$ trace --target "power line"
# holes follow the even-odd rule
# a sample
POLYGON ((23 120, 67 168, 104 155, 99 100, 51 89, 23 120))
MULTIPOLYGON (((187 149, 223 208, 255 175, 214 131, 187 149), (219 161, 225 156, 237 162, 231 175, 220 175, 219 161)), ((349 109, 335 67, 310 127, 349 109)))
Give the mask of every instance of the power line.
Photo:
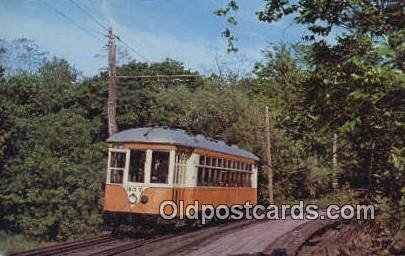
POLYGON ((129 76, 121 76, 119 75, 115 77, 118 78, 127 79, 136 78, 165 78, 188 77, 202 77, 202 75, 192 74, 187 74, 169 75, 161 74, 157 74, 155 75, 147 75, 129 76))
POLYGON ((104 30, 108 32, 108 28, 105 26, 96 18, 89 12, 84 8, 77 3, 73 0, 70 0, 70 2, 72 2, 75 6, 81 10, 90 18, 94 21, 95 21, 97 25, 98 25, 104 30))
MULTIPOLYGON (((83 7, 73 0, 68 0, 71 2, 78 8, 83 11, 86 15, 99 25, 102 29, 108 32, 110 30, 105 26, 96 18, 83 7)), ((132 47, 117 35, 115 34, 114 33, 114 37, 123 44, 129 49, 138 55, 142 58, 148 61, 150 61, 148 58, 143 55, 138 51, 132 47)))
POLYGON ((136 50, 127 43, 121 39, 121 38, 116 35, 115 36, 119 42, 120 41, 123 44, 129 49, 131 50, 145 60, 150 62, 150 60, 139 52, 139 51, 136 50))
MULTIPOLYGON (((174 82, 182 83, 182 87, 184 87, 190 89, 194 89, 197 87, 190 84, 185 84, 188 83, 194 82, 192 80, 174 79, 171 80, 169 79, 165 80, 154 80, 150 82, 167 83, 176 83, 174 82)), ((123 85, 132 86, 136 85, 136 83, 133 79, 132 81, 122 82, 116 82, 120 85, 123 85)), ((138 82, 140 82, 139 80, 138 82)), ((144 80, 143 82, 145 82, 144 80)))
MULTIPOLYGON (((203 77, 201 75, 193 74, 180 74, 174 75, 158 74, 153 75, 149 75, 127 76, 116 76, 116 78, 126 79, 147 78, 156 78, 160 81, 160 78, 175 78, 176 80, 183 81, 179 78, 203 77)), ((64 18, 84 32, 93 37, 97 40, 102 42, 98 35, 87 29, 76 22, 71 18, 55 7, 45 1, 43 1, 46 6, 54 11, 59 15, 64 18)), ((73 0, 70 0, 73 4, 83 12, 104 30, 110 33, 109 29, 105 26, 97 19, 92 15, 83 7, 81 6, 73 0)), ((143 56, 140 52, 135 49, 117 35, 113 34, 111 35, 115 38, 129 49, 134 52, 145 60, 150 61, 147 57, 143 56)), ((104 35, 101 31, 95 31, 101 34, 104 35)))
POLYGON ((66 19, 71 23, 81 30, 87 34, 91 36, 97 40, 101 42, 103 42, 100 37, 96 34, 75 22, 75 21, 58 9, 45 1, 42 2, 49 8, 57 13, 57 14, 66 19))
MULTIPOLYGON (((68 0, 71 2, 78 8, 81 10, 98 25, 104 30, 108 32, 109 30, 107 27, 102 24, 102 23, 83 7, 73 0, 68 0)), ((151 61, 148 58, 143 55, 138 51, 132 47, 117 35, 115 34, 114 33, 114 37, 123 44, 129 49, 145 60, 147 61, 151 61)))

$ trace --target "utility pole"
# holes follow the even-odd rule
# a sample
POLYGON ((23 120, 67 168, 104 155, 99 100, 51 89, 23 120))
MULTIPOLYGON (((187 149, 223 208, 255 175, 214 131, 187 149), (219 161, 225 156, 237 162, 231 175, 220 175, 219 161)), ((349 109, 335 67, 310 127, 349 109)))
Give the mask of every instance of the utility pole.
POLYGON ((118 130, 116 119, 117 92, 116 85, 116 53, 115 36, 113 33, 112 27, 109 27, 108 55, 108 72, 109 76, 108 95, 108 101, 107 105, 108 111, 108 128, 109 136, 111 136, 117 132, 118 130))
POLYGON ((337 183, 337 165, 338 161, 337 156, 337 152, 338 136, 336 132, 335 132, 333 136, 333 140, 332 155, 332 160, 333 174, 333 178, 332 185, 334 189, 336 189, 338 184, 337 183))
POLYGON ((337 166, 337 144, 338 138, 337 133, 334 133, 333 140, 333 149, 332 147, 333 155, 332 161, 333 167, 333 169, 336 170, 337 166))
POLYGON ((272 168, 271 147, 270 126, 269 108, 266 105, 265 110, 265 127, 266 147, 266 165, 268 180, 269 203, 272 204, 274 203, 273 184, 273 172, 272 168))

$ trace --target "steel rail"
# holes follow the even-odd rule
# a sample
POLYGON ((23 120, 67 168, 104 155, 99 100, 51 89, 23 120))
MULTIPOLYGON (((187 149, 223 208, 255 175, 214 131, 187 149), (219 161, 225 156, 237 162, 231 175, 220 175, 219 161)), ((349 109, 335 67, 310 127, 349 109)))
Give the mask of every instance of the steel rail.
POLYGON ((11 256, 31 256, 35 255, 42 256, 54 255, 58 253, 67 252, 78 249, 84 248, 103 243, 110 242, 117 239, 107 235, 96 237, 78 241, 74 241, 66 242, 44 247, 16 253, 8 254, 11 256))

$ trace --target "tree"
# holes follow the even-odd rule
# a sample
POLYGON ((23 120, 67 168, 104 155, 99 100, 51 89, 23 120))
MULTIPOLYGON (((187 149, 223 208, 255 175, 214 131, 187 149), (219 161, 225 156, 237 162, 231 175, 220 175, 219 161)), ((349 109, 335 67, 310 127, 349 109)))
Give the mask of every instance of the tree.
POLYGON ((324 195, 330 186, 330 182, 328 178, 331 174, 325 142, 325 136, 313 129, 313 120, 308 118, 303 93, 304 83, 308 74, 304 68, 305 64, 299 59, 302 49, 301 45, 289 46, 281 42, 280 44, 265 52, 266 59, 264 63, 256 63, 254 71, 257 77, 254 82, 255 100, 260 101, 271 107, 273 120, 272 135, 274 139, 274 159, 275 181, 276 195, 279 200, 296 198, 317 197, 324 195))
POLYGON ((5 72, 5 68, 1 65, 0 66, 0 79, 4 77, 5 72))
POLYGON ((24 138, 17 146, 18 156, 9 161, 2 175, 3 179, 8 182, 2 184, 2 204, 5 214, 5 222, 9 229, 23 233, 27 235, 44 239, 55 239, 59 240, 94 232, 101 220, 99 213, 101 198, 101 185, 104 175, 102 161, 100 161, 103 157, 101 145, 92 142, 92 132, 97 129, 94 124, 73 111, 64 110, 37 118, 33 118, 16 129, 22 129, 26 131, 24 138))
POLYGON ((362 187, 368 190, 367 198, 382 205, 386 204, 385 213, 388 217, 387 222, 374 226, 380 228, 389 227, 385 232, 398 233, 400 220, 404 218, 405 192, 403 188, 405 183, 404 156, 405 145, 403 140, 399 139, 404 133, 404 117, 403 112, 405 89, 404 61, 405 47, 403 40, 405 33, 403 12, 404 4, 400 1, 313 1, 305 0, 293 2, 280 0, 268 0, 264 9, 258 13, 259 19, 266 22, 274 22, 288 15, 295 15, 296 22, 306 25, 310 33, 305 36, 309 47, 306 53, 308 75, 304 81, 302 89, 304 113, 303 118, 309 117, 313 121, 312 130, 319 135, 332 135, 334 131, 338 131, 341 144, 339 154, 344 172, 340 178, 340 183, 348 183, 353 187, 362 187), (334 42, 328 41, 325 37, 330 35, 331 30, 339 34, 334 42))
POLYGON ((47 60, 48 53, 40 49, 40 47, 33 41, 29 39, 25 38, 21 38, 10 41, 0 39, 0 63, 3 67, 5 69, 5 73, 9 74, 13 74, 17 72, 23 71, 28 72, 34 72, 47 60))
POLYGON ((169 75, 184 74, 197 75, 197 73, 186 70, 181 63, 170 59, 167 59, 161 63, 153 63, 151 64, 135 62, 131 62, 122 66, 117 69, 117 74, 121 76, 132 76, 136 75, 137 77, 126 79, 120 79, 117 83, 118 90, 117 113, 117 122, 121 130, 138 126, 157 125, 155 111, 159 105, 157 97, 158 93, 166 88, 176 88, 182 85, 187 87, 194 88, 201 84, 201 79, 197 77, 183 78, 171 78, 159 77, 159 75, 169 75), (140 76, 147 76, 145 77, 138 77, 140 76))
POLYGON ((101 190, 104 177, 104 157, 102 144, 97 137, 100 128, 100 119, 87 119, 85 110, 75 102, 77 87, 72 81, 75 77, 75 73, 69 64, 63 60, 55 59, 42 66, 37 74, 20 74, 0 81, 0 107, 2 111, 0 117, 0 150, 0 173, 2 178, 0 182, 1 226, 8 231, 20 232, 32 237, 50 240, 62 240, 95 232, 100 222, 101 190))

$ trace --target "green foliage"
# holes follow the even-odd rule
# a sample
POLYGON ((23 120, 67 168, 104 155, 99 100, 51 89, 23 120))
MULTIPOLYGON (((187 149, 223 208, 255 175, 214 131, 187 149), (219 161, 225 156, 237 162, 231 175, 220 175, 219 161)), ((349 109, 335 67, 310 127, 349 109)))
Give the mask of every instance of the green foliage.
MULTIPOLYGON (((152 63, 152 64, 132 62, 119 68, 117 72, 122 76, 154 76, 145 78, 131 79, 127 80, 123 79, 119 81, 118 99, 117 106, 118 125, 120 129, 124 129, 141 126, 150 125, 155 125, 160 124, 160 118, 164 117, 164 113, 160 112, 160 96, 161 92, 171 88, 176 88, 183 86, 192 90, 202 84, 201 78, 197 77, 187 77, 175 79, 156 76, 158 75, 174 75, 178 74, 199 75, 196 73, 185 69, 181 63, 168 59, 161 63, 152 63)), ((104 108, 105 100, 100 107, 104 108)), ((102 74, 101 78, 104 78, 106 74, 102 74)))
MULTIPOLYGON (((403 140, 397 140, 398 136, 403 133, 404 123, 402 110, 405 79, 403 72, 390 65, 382 64, 383 58, 379 53, 384 46, 374 47, 373 43, 370 38, 355 34, 339 41, 340 45, 325 48, 332 54, 333 63, 328 62, 315 65, 315 70, 311 75, 306 86, 306 108, 312 108, 311 114, 317 117, 320 127, 327 129, 337 129, 350 145, 341 157, 354 158, 357 162, 343 161, 347 165, 343 167, 351 172, 356 169, 363 174, 358 184, 369 188, 371 193, 381 193, 390 197, 395 201, 400 200, 401 177, 404 172, 390 163, 390 154, 395 148, 400 149, 404 147, 403 140)), ((321 56, 314 56, 316 61, 321 56)))
POLYGON ((0 66, 0 79, 4 76, 5 72, 5 68, 1 65, 0 66))
POLYGON ((46 60, 48 53, 44 51, 32 40, 25 38, 20 38, 10 41, 0 39, 0 63, 2 64, 0 68, 0 77, 5 73, 10 75, 14 75, 22 71, 33 73, 35 73, 38 68, 43 65, 46 60))
POLYGON ((259 20, 267 22, 275 22, 287 15, 297 14, 295 17, 296 22, 307 25, 309 30, 314 34, 305 37, 309 39, 315 39, 314 35, 328 35, 335 26, 350 32, 355 30, 361 33, 366 33, 370 32, 378 35, 385 34, 387 31, 405 27, 402 10, 403 6, 400 1, 395 0, 387 1, 366 1, 352 0, 348 1, 330 0, 302 0, 296 1, 274 0, 266 0, 266 7, 261 11, 257 12, 259 20))
MULTIPOLYGON (((323 194, 322 197, 316 198, 311 198, 305 199, 304 204, 306 205, 311 204, 315 204, 319 206, 320 209, 325 208, 332 203, 340 206, 349 204, 354 205, 360 204, 361 193, 352 189, 348 187, 343 187, 336 191, 332 192, 323 194)), ((285 200, 279 203, 288 204, 298 204, 303 199, 291 199, 285 200)))
MULTIPOLYGON (((397 2, 391 1, 382 6, 380 1, 267 1, 264 11, 258 13, 260 21, 273 22, 293 13, 297 22, 306 25, 311 33, 306 39, 317 39, 304 46, 280 44, 265 53, 266 61, 254 67, 254 77, 240 79, 235 76, 224 78, 216 76, 171 79, 156 75, 199 74, 186 69, 180 62, 168 59, 160 63, 148 63, 131 62, 116 69, 119 76, 139 76, 131 79, 118 78, 118 129, 157 125, 182 128, 191 133, 199 133, 241 146, 265 159, 264 140, 264 105, 271 109, 272 154, 276 202, 285 202, 296 199, 350 201, 354 195, 350 189, 335 196, 330 193, 332 182, 337 179, 341 187, 362 188, 367 191, 366 199, 374 200, 383 206, 392 225, 387 225, 386 230, 397 230, 396 220, 403 218, 404 194, 404 100, 405 96, 403 19, 398 19, 397 2), (338 167, 332 168, 332 139, 334 133, 338 134, 338 167), (342 32, 332 45, 325 38, 334 28, 342 32)), ((61 240, 96 232, 100 221, 102 190, 105 172, 105 157, 103 143, 107 137, 106 105, 107 97, 107 73, 103 72, 93 78, 77 83, 78 73, 65 60, 54 59, 41 66, 37 73, 20 73, 0 79, 0 218, 1 228, 11 232, 20 232, 32 237, 50 240, 61 240)), ((267 202, 267 176, 260 162, 258 186, 259 202, 267 202)), ((226 16, 230 25, 237 25, 236 19, 229 14, 238 9, 237 1, 230 1, 228 6, 217 11, 215 15, 226 16)), ((228 28, 223 34, 231 41, 230 48, 237 49, 232 43, 235 37, 228 28)))
POLYGON ((40 247, 41 246, 46 246, 47 244, 32 240, 28 239, 22 235, 21 234, 15 235, 10 235, 3 231, 0 231, 0 253, 9 253, 28 250, 40 247))
POLYGON ((16 228, 29 235, 35 236, 47 234, 47 239, 61 239, 88 232, 92 232, 99 222, 98 210, 101 196, 100 184, 104 176, 103 166, 99 161, 102 157, 102 146, 92 143, 91 134, 97 127, 73 111, 64 110, 39 118, 32 119, 29 124, 24 121, 22 129, 27 131, 26 137, 17 150, 19 151, 19 156, 8 163, 7 170, 2 176, 20 181, 21 187, 16 184, 6 187, 7 195, 2 199, 8 203, 4 206, 6 211, 17 209, 20 214, 6 221, 14 221, 19 224, 16 228))
POLYGON ((28 236, 45 239, 64 239, 89 233, 95 232, 101 220, 99 212, 102 195, 101 186, 104 179, 103 145, 95 138, 101 123, 87 119, 80 108, 75 104, 75 85, 71 82, 75 75, 66 61, 57 59, 45 64, 37 75, 30 75, 22 74, 3 81, 0 85, 1 94, 0 101, 2 110, 0 130, 2 134, 1 183, 1 226, 10 231, 23 233, 28 236))
MULTIPOLYGON (((403 5, 402 1, 310 1, 304 0, 298 1, 268 0, 264 9, 258 13, 260 21, 275 22, 287 15, 295 15, 296 22, 306 25, 310 33, 304 37, 310 40, 305 52, 306 76, 302 81, 299 94, 302 99, 300 106, 302 113, 294 116, 302 129, 319 138, 331 137, 336 132, 339 136, 339 159, 342 170, 339 175, 339 183, 362 188, 367 190, 366 199, 378 204, 381 208, 380 220, 376 220, 374 227, 379 229, 376 234, 390 243, 388 237, 393 237, 401 232, 404 216, 405 185, 404 154, 404 104, 405 89, 404 60, 405 54, 403 5), (325 39, 334 29, 339 35, 334 43, 328 43, 325 39)), ((330 154, 321 138, 314 145, 308 141, 312 137, 305 136, 303 142, 310 151, 324 158, 330 154)))
MULTIPOLYGON (((237 25, 238 24, 237 19, 233 16, 230 15, 231 12, 236 12, 239 8, 239 7, 236 0, 229 0, 227 5, 226 6, 226 7, 215 10, 214 13, 216 16, 220 16, 227 17, 226 21, 228 25, 233 26, 237 25)), ((224 31, 220 34, 225 38, 226 38, 228 42, 228 46, 227 51, 229 53, 234 53, 238 51, 238 47, 234 44, 237 40, 236 36, 234 34, 229 27, 226 27, 224 31)))
MULTIPOLYGON (((306 109, 303 108, 303 84, 307 76, 306 71, 302 69, 298 54, 298 46, 290 47, 282 43, 265 52, 266 62, 256 64, 255 69, 256 78, 254 90, 255 99, 270 107, 273 121, 272 133, 272 139, 275 194, 278 201, 297 198, 316 198, 322 196, 330 189, 332 172, 324 148, 328 147, 319 133, 314 134, 312 121, 308 121, 305 117, 306 109)), ((263 153, 259 155, 264 157, 263 153)))

